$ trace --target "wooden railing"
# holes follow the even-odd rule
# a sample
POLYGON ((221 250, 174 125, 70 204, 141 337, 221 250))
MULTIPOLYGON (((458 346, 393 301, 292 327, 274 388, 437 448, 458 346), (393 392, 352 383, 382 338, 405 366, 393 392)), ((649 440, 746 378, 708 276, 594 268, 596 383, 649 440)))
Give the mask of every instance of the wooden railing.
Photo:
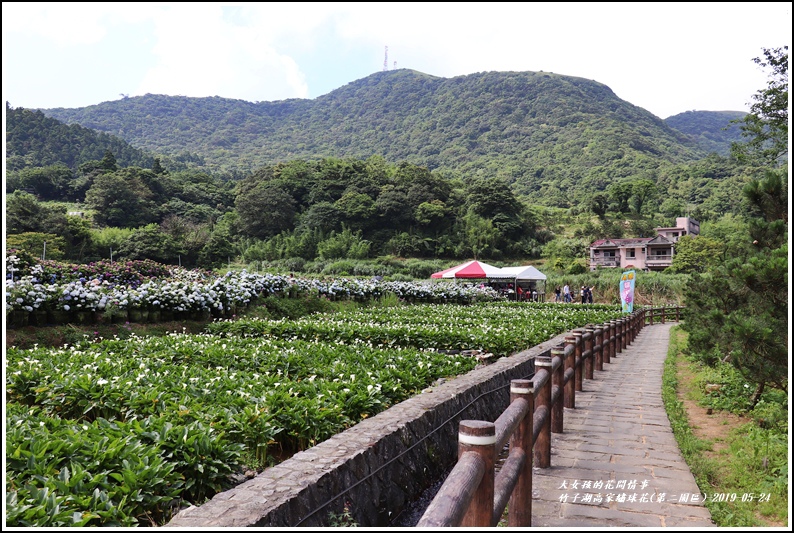
POLYGON ((680 319, 680 308, 643 308, 621 318, 598 325, 590 325, 572 331, 565 341, 535 359, 535 373, 532 379, 511 380, 510 403, 496 421, 462 420, 459 427, 458 461, 419 521, 417 527, 496 527, 508 507, 508 527, 531 527, 532 499, 532 465, 545 469, 551 466, 551 433, 563 433, 564 408, 575 408, 576 391, 582 391, 583 379, 594 379, 594 370, 600 371, 628 346, 647 323, 653 324, 655 317, 680 319), (497 459, 509 440, 509 452, 497 474, 496 469, 497 459))
POLYGON ((646 324, 652 325, 656 322, 664 324, 668 320, 680 322, 685 308, 681 306, 673 306, 671 307, 652 307, 644 308, 646 324))

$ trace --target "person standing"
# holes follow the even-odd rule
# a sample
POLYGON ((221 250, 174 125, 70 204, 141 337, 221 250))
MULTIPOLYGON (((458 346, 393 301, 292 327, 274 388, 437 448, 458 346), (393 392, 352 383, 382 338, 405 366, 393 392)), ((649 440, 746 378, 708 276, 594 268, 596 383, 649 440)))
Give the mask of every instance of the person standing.
POLYGON ((561 290, 560 286, 557 286, 555 289, 555 302, 560 302, 562 298, 561 294, 561 290))
POLYGON ((590 286, 588 289, 588 303, 592 304, 593 302, 593 292, 594 286, 590 286))
POLYGON ((571 301, 571 297, 570 288, 568 284, 566 283, 563 288, 563 292, 564 300, 565 303, 570 303, 571 301))
POLYGON ((580 295, 581 303, 583 304, 587 303, 587 291, 585 286, 582 286, 580 290, 580 295))

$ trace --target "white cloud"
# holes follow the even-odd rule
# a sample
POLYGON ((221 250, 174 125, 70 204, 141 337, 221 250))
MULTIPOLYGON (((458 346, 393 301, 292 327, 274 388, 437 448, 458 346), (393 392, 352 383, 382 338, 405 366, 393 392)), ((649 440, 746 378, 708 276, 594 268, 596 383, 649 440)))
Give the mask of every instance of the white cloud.
POLYGON ((2 7, 3 17, 3 32, 27 34, 53 41, 60 46, 98 43, 106 37, 111 25, 134 22, 145 19, 151 12, 152 8, 151 4, 121 3, 36 3, 4 2, 2 7))
POLYGON ((304 96, 309 92, 302 73, 292 57, 277 52, 272 45, 274 36, 267 26, 240 25, 231 20, 224 20, 221 6, 209 4, 178 4, 163 10, 155 20, 155 44, 152 50, 159 60, 146 74, 138 89, 137 94, 151 93, 178 94, 190 96, 219 96, 249 100, 271 100, 304 96))

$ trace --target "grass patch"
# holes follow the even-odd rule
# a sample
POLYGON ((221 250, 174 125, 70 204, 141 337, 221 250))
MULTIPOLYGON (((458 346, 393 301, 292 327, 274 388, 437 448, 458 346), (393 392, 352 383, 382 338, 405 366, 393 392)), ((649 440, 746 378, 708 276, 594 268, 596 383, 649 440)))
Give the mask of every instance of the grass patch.
POLYGON ((712 423, 711 429, 721 426, 721 441, 724 445, 715 451, 713 440, 698 437, 693 429, 699 426, 691 424, 693 413, 688 413, 686 406, 679 398, 679 393, 701 406, 709 407, 715 412, 721 410, 739 412, 739 406, 746 405, 747 388, 733 369, 722 366, 717 368, 705 367, 683 356, 687 335, 677 327, 673 327, 662 382, 662 396, 672 428, 682 454, 690 468, 700 489, 707 497, 705 505, 709 510, 716 525, 722 527, 755 527, 784 526, 788 525, 788 430, 786 397, 778 391, 767 392, 755 410, 740 412, 741 416, 712 423), (681 365, 691 377, 684 385, 679 379, 681 365), (718 390, 703 392, 706 385, 721 385, 718 390), (718 501, 721 493, 727 501, 718 501))

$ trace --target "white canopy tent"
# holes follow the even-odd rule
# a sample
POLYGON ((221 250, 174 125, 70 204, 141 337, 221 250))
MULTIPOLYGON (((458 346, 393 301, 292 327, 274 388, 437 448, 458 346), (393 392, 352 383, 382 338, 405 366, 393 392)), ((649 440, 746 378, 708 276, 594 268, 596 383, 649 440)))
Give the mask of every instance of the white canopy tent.
POLYGON ((499 270, 506 275, 504 277, 513 278, 517 280, 540 280, 545 281, 548 277, 536 268, 536 267, 529 265, 525 266, 509 267, 503 267, 499 270))
POLYGON ((543 281, 543 291, 537 289, 539 300, 544 302, 545 296, 545 286, 547 277, 535 267, 530 265, 524 266, 508 267, 503 267, 497 272, 488 276, 491 279, 507 279, 512 280, 517 285, 522 282, 529 282, 530 287, 537 287, 537 282, 543 281))

